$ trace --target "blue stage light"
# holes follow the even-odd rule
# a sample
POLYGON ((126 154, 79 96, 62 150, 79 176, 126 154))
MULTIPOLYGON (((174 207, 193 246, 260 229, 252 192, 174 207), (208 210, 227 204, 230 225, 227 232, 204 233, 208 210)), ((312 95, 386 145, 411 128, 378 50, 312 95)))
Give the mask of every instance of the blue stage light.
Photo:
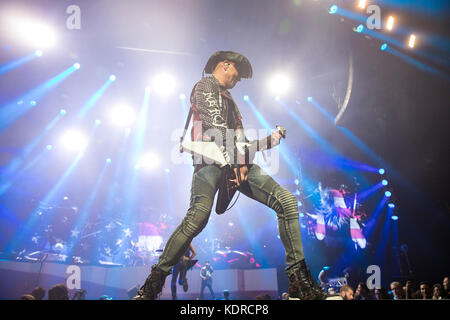
POLYGON ((383 43, 380 48, 381 51, 385 51, 388 47, 387 43, 383 43))
POLYGON ((49 144, 49 145, 46 146, 47 151, 48 150, 50 150, 54 147, 53 146, 49 144))
POLYGON ((388 185, 388 182, 385 178, 384 180, 383 178, 382 183, 384 186, 388 185))
POLYGON ((35 53, 36 56, 41 57, 43 54, 44 53, 40 50, 36 50, 35 53))
POLYGON ((300 201, 297 202, 298 207, 301 207, 302 206, 302 202, 300 201))
POLYGON ((116 80, 116 76, 114 75, 110 75, 109 80, 113 82, 114 81, 116 80))
POLYGON ((64 109, 61 109, 60 112, 61 115, 64 115, 68 112, 64 109))
POLYGON ((385 173, 385 169, 381 168, 378 170, 378 171, 380 175, 383 175, 385 173))
POLYGON ((389 208, 393 209, 395 206, 395 204, 393 203, 389 203, 388 206, 389 208))
POLYGON ((79 70, 81 66, 80 63, 75 63, 74 62, 73 67, 78 70, 78 68, 79 70))
POLYGON ((307 97, 307 101, 310 102, 312 101, 312 97, 307 97))
POLYGON ((249 100, 249 96, 248 95, 244 95, 243 99, 244 101, 248 101, 249 100))
POLYGON ((386 191, 385 194, 386 197, 390 197, 392 195, 390 191, 386 191))
POLYGON ((392 220, 396 221, 400 218, 397 216, 393 215, 391 218, 392 220))
POLYGON ((304 215, 301 211, 299 215, 302 219, 304 216, 304 215))
POLYGON ((106 161, 106 163, 109 163, 107 164, 111 163, 112 160, 109 158, 107 158, 106 161))
POLYGON ((179 95, 179 99, 182 100, 184 100, 186 98, 185 93, 184 95, 183 93, 179 95))
POLYGON ((294 181, 295 185, 299 185, 299 179, 295 179, 294 181))
POLYGON ((37 102, 33 100, 31 100, 30 103, 31 106, 36 106, 37 102))
POLYGON ((101 120, 97 119, 96 121, 95 119, 95 123, 97 126, 101 124, 101 120))
POLYGON ((356 31, 357 33, 361 33, 364 29, 364 26, 361 24, 356 27, 356 31))
POLYGON ((331 14, 335 14, 337 12, 338 8, 338 6, 336 5, 332 5, 329 9, 329 13, 331 14))

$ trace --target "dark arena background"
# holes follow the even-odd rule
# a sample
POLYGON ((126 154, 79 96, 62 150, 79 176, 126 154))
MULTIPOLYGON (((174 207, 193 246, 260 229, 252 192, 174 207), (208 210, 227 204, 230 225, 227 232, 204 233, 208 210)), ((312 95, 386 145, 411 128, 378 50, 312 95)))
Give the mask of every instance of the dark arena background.
MULTIPOLYGON (((323 287, 337 294, 345 282, 355 290, 361 281, 372 291, 384 287, 392 299, 391 283, 412 280, 417 292, 422 281, 442 284, 449 271, 449 162, 450 70, 449 1, 359 0, 255 0, 125 1, 111 0, 1 1, 0 8, 0 299, 16 301, 39 285, 47 290, 59 283, 67 287, 71 298, 128 300, 144 282, 152 264, 156 263, 167 241, 188 210, 193 169, 191 156, 177 149, 190 105, 190 94, 211 54, 222 49, 243 53, 253 65, 253 80, 243 79, 231 92, 239 107, 251 141, 261 129, 267 134, 281 124, 288 133, 277 148, 267 152, 272 163, 266 163, 259 153, 255 159, 279 183, 296 196, 305 257, 315 281, 324 270, 330 282, 323 287)), ((208 224, 193 241, 198 262, 188 271, 189 291, 178 288, 178 299, 199 299, 201 268, 208 259, 212 265, 216 299, 227 289, 233 299, 252 299, 267 293, 272 300, 281 299, 290 284, 285 273, 285 252, 278 233, 276 212, 240 193, 234 206, 221 216, 212 211, 208 224)), ((169 276, 160 299, 171 299, 169 276)), ((211 299, 208 289, 204 299, 211 299)))

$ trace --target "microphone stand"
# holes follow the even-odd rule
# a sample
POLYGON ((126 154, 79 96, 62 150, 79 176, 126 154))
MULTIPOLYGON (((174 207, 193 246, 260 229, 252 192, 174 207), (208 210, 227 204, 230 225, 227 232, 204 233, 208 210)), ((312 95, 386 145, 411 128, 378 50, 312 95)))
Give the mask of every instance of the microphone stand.
POLYGON ((36 287, 39 285, 40 277, 43 265, 43 264, 47 258, 48 257, 48 253, 45 253, 43 257, 40 260, 40 266, 37 278, 36 284, 35 288, 36 287))

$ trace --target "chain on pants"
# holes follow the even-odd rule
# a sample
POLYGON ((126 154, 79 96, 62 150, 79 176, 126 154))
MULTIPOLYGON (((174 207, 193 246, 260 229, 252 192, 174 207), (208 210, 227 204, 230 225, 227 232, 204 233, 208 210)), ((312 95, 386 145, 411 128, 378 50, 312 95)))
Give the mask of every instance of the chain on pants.
MULTIPOLYGON (((280 237, 286 252, 286 268, 287 274, 299 262, 304 259, 298 216, 297 200, 294 195, 282 187, 268 175, 257 165, 250 165, 248 175, 248 183, 241 186, 240 191, 247 196, 270 207, 276 212, 280 237)), ((189 246, 193 238, 201 232, 208 222, 214 199, 221 177, 221 171, 217 166, 210 165, 204 167, 193 175, 191 190, 190 206, 185 217, 169 238, 157 265, 162 271, 169 272, 189 246)))

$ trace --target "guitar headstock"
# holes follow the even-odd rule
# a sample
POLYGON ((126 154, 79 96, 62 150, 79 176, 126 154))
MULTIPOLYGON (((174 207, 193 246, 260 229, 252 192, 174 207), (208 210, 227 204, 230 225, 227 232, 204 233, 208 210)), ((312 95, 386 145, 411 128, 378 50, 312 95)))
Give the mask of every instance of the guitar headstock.
POLYGON ((284 127, 277 125, 276 124, 276 128, 280 134, 281 134, 282 138, 286 138, 286 129, 284 127))

